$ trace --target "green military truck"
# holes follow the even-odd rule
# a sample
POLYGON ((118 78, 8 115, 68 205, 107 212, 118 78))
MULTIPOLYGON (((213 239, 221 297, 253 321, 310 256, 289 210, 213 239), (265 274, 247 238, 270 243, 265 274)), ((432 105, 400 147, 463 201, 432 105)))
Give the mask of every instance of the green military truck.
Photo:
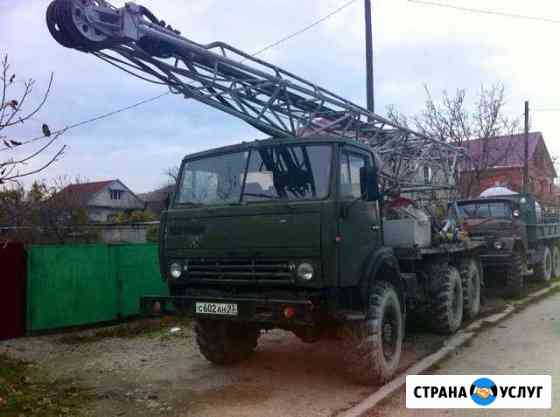
POLYGON ((492 276, 499 280, 496 284, 503 284, 507 294, 514 297, 522 297, 527 291, 527 277, 533 276, 537 281, 548 282, 553 277, 560 276, 560 223, 558 218, 545 210, 533 195, 527 193, 515 194, 458 201, 456 205, 458 216, 471 237, 485 240, 486 244, 481 256, 483 267, 494 274, 486 274, 487 279, 492 276))
POLYGON ((398 370, 407 313, 420 310, 438 333, 455 333, 464 317, 472 318, 479 312, 481 273, 477 243, 458 239, 452 228, 442 227, 429 215, 434 199, 443 199, 454 186, 453 177, 460 150, 385 119, 322 87, 222 42, 203 45, 186 38, 146 8, 131 2, 119 9, 102 0, 54 0, 47 9, 47 26, 54 39, 65 47, 94 55, 144 80, 169 87, 170 93, 208 105, 248 123, 270 138, 189 155, 183 160, 175 195, 161 218, 159 246, 161 274, 169 286, 170 297, 142 297, 144 311, 161 311, 171 308, 196 318, 196 338, 203 356, 217 364, 230 364, 242 360, 255 349, 262 329, 282 328, 291 331, 308 343, 332 334, 342 335, 346 346, 342 351, 351 374, 362 382, 384 382, 398 370), (417 207, 397 207, 394 197, 400 193, 412 197, 417 207), (388 217, 385 205, 392 197, 393 213, 388 217))
POLYGON ((225 147, 188 156, 183 161, 176 193, 170 207, 161 218, 160 255, 161 274, 169 285, 171 297, 144 297, 143 302, 146 311, 172 303, 175 308, 196 318, 197 341, 203 356, 216 364, 228 364, 244 359, 255 349, 261 329, 281 328, 292 331, 304 341, 311 342, 340 330, 343 335, 348 369, 361 381, 385 381, 397 370, 408 311, 423 309, 434 330, 446 334, 456 332, 464 317, 471 318, 477 315, 480 307, 480 272, 477 243, 465 242, 444 243, 426 247, 393 248, 384 244, 382 211, 383 199, 378 190, 374 156, 369 147, 344 138, 318 137, 304 140, 272 139, 225 147))

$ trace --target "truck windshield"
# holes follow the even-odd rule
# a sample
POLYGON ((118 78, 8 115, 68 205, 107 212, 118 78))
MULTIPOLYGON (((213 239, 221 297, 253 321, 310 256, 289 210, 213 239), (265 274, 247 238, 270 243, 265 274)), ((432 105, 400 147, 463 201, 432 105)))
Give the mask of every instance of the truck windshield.
POLYGON ((474 202, 472 203, 464 203, 458 205, 459 215, 466 219, 471 218, 512 218, 512 208, 510 202, 474 202))
POLYGON ((274 145, 276 146, 252 148, 250 151, 234 152, 186 161, 183 166, 178 195, 175 201, 177 205, 206 205, 273 200, 300 200, 325 198, 329 192, 332 145, 274 145))

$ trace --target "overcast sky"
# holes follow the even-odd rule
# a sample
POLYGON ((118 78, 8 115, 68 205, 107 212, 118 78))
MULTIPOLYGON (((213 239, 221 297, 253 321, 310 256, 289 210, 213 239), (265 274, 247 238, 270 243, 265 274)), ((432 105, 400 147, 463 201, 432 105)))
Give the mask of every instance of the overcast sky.
MULTIPOLYGON (((428 84, 436 96, 444 89, 452 92, 465 87, 474 100, 481 84, 504 83, 508 97, 508 114, 520 117, 525 99, 530 100, 532 108, 560 108, 558 43, 560 24, 548 23, 477 14, 416 4, 403 0, 371 0, 374 4, 374 46, 377 113, 385 114, 387 105, 393 104, 405 114, 415 114, 425 102, 424 84, 428 84)), ((92 180, 119 178, 135 192, 151 190, 165 182, 163 170, 178 163, 185 154, 214 147, 262 137, 261 133, 228 115, 177 96, 167 96, 154 102, 66 133, 61 141, 69 146, 64 158, 39 176, 46 179, 61 175, 78 176, 92 180)), ((38 136, 43 120, 54 130, 91 117, 165 92, 165 88, 142 82, 92 56, 59 46, 49 34, 43 19, 49 0, 0 0, 0 53, 8 52, 17 80, 31 77, 37 80, 37 100, 51 73, 55 74, 55 84, 47 105, 35 119, 9 133, 18 140, 38 136)), ((309 24, 340 6, 346 0, 138 0, 189 38, 200 43, 222 40, 250 53, 309 24)), ((365 106, 365 86, 363 27, 363 0, 358 1, 311 30, 264 53, 261 57, 365 106)), ((436 0, 449 4, 560 20, 560 3, 547 0, 520 1, 516 0, 436 0)), ((533 112, 532 128, 543 132, 551 154, 560 155, 560 128, 556 122, 560 112, 533 112)), ((117 0, 114 5, 121 6, 125 1, 117 0)))

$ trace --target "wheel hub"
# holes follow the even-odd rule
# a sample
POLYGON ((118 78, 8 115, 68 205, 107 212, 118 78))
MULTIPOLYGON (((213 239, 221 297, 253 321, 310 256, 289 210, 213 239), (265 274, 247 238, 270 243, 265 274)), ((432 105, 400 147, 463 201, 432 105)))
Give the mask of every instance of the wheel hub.
POLYGON ((87 6, 100 6, 99 2, 94 0, 81 0, 72 2, 72 20, 76 28, 82 36, 93 42, 101 42, 106 40, 107 36, 102 33, 97 29, 93 28, 87 18, 87 6))
POLYGON ((456 314, 458 313, 459 301, 460 294, 459 290, 457 286, 454 286, 453 288, 452 307, 454 314, 456 314))
POLYGON ((383 346, 383 353, 386 359, 390 360, 394 355, 396 351, 397 347, 398 333, 398 325, 396 315, 394 311, 390 310, 391 311, 387 311, 383 318, 381 329, 382 333, 381 338, 383 346))

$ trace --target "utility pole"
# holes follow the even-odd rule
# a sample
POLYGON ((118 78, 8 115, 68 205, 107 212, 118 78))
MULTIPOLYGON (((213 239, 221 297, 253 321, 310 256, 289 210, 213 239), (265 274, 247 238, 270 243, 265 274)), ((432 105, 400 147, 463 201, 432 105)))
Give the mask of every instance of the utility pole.
POLYGON ((525 101, 524 120, 524 156, 523 179, 523 190, 526 194, 529 190, 528 183, 529 181, 528 164, 529 144, 529 101, 525 101))
POLYGON ((365 34, 366 56, 366 81, 367 103, 367 110, 374 113, 375 109, 374 96, 373 55, 373 49, 372 16, 371 0, 364 0, 365 16, 365 34))

